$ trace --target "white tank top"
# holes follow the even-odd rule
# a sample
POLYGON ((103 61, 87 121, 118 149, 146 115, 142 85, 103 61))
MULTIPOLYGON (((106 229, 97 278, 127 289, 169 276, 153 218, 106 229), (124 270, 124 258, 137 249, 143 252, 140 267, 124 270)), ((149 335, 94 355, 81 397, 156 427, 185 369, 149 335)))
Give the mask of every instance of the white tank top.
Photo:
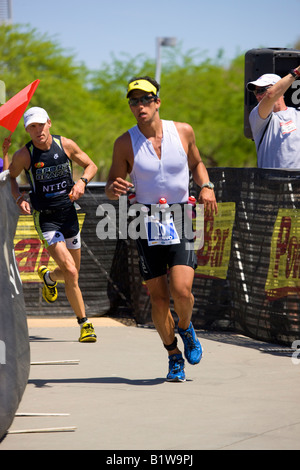
POLYGON ((162 120, 163 130, 163 136, 161 144, 161 159, 159 159, 150 140, 149 140, 142 134, 137 125, 129 129, 134 155, 134 162, 132 170, 130 174, 131 180, 135 187, 137 202, 145 204, 157 204, 161 197, 166 197, 168 204, 181 203, 186 203, 188 199, 189 189, 189 172, 187 156, 183 147, 177 130, 173 121, 162 120))

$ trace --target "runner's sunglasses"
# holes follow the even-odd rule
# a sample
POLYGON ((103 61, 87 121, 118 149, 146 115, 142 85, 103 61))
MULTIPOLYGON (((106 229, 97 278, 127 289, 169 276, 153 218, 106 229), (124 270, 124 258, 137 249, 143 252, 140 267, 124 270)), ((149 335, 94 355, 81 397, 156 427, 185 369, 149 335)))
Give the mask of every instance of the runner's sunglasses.
POLYGON ((144 95, 139 98, 130 98, 129 101, 129 105, 135 107, 133 106, 137 106, 140 102, 142 105, 146 105, 150 103, 154 100, 156 101, 157 97, 156 97, 152 95, 144 95))

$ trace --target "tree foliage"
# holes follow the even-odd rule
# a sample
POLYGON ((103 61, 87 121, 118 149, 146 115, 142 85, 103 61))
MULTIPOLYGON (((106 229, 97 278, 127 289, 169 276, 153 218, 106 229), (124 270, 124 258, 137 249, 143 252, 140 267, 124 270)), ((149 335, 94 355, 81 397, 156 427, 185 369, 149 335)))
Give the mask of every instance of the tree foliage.
MULTIPOLYGON (((66 136, 76 141, 81 148, 92 158, 99 168, 97 180, 105 181, 110 164, 114 140, 135 123, 126 100, 126 86, 129 79, 137 75, 155 75, 155 62, 141 55, 134 58, 124 54, 120 59, 113 56, 110 64, 103 64, 100 70, 91 72, 82 64, 78 64, 75 57, 66 53, 54 39, 40 33, 26 25, 0 25, 1 50, 0 55, 0 79, 5 82, 7 100, 30 83, 37 79, 41 81, 31 101, 29 106, 40 106, 46 109, 52 121, 52 132, 66 136)), ((222 50, 216 60, 209 59, 193 50, 183 56, 179 46, 172 51, 168 51, 164 59, 160 94, 162 101, 160 116, 164 119, 188 122, 194 127, 198 147, 207 166, 256 166, 256 155, 253 142, 244 137, 244 56, 239 56, 226 67, 222 62, 222 50)), ((12 138, 11 154, 28 141, 28 134, 24 131, 23 122, 20 122, 12 138)), ((0 127, 0 140, 10 132, 0 127)))

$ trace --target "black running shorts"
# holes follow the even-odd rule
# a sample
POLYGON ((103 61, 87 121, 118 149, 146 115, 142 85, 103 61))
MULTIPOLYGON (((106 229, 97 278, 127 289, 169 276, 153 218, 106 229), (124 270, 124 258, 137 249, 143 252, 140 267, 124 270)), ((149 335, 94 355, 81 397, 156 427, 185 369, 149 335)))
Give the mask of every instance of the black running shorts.
POLYGON ((136 240, 139 257, 139 266, 141 275, 145 281, 167 274, 168 267, 169 269, 176 265, 185 265, 196 269, 197 265, 197 258, 193 246, 193 242, 190 242, 187 238, 182 238, 179 244, 169 245, 162 245, 148 246, 147 240, 140 238, 136 240))
POLYGON ((34 219, 35 227, 39 235, 40 239, 44 241, 46 247, 59 241, 65 241, 69 249, 75 249, 80 248, 80 233, 77 213, 74 204, 70 207, 53 211, 34 211, 33 215, 34 219))

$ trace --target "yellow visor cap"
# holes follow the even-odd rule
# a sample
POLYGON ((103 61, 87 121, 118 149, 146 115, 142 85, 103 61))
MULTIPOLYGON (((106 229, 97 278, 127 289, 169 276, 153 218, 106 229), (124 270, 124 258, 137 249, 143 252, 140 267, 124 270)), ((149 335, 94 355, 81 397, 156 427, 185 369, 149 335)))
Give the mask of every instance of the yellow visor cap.
POLYGON ((157 92, 157 88, 147 80, 142 79, 140 80, 135 80, 129 83, 127 91, 127 99, 129 94, 129 93, 134 90, 141 90, 149 93, 151 92, 155 94, 156 96, 157 92))

